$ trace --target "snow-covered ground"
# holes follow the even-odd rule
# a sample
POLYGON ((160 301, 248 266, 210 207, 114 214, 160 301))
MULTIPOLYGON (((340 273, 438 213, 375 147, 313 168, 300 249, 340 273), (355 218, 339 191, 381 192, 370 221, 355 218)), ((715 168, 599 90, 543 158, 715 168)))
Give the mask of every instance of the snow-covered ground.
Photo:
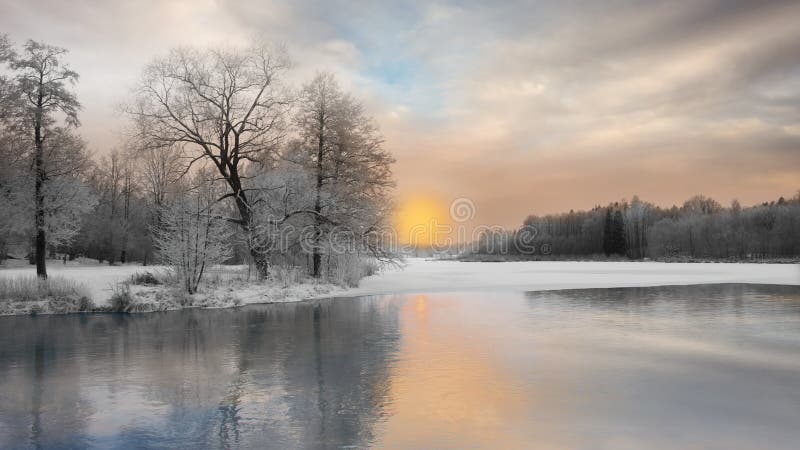
POLYGON ((747 283, 800 285, 800 265, 792 264, 678 263, 638 262, 576 262, 554 261, 532 262, 470 262, 409 259, 405 268, 392 270, 362 280, 359 288, 346 291, 348 296, 396 293, 416 293, 437 291, 492 290, 502 289, 523 291, 580 288, 623 287, 719 283, 747 283))
MULTIPOLYGON (((312 298, 403 293, 418 293, 439 291, 510 290, 524 291, 581 288, 646 286, 717 283, 750 283, 800 285, 800 265, 782 264, 673 263, 639 262, 468 262, 409 259, 402 268, 391 269, 362 280, 360 287, 353 289, 336 289, 329 286, 301 285, 288 289, 257 284, 218 286, 236 297, 238 304, 295 301, 312 298)), ((114 286, 137 272, 164 270, 156 266, 125 265, 121 266, 93 265, 64 265, 54 262, 47 268, 50 275, 69 279, 85 285, 89 290, 96 305, 101 306, 107 304, 114 286)), ((35 274, 32 266, 0 269, 0 278, 35 274)))
MULTIPOLYGON (((94 302, 98 305, 104 305, 112 294, 113 287, 138 272, 143 272, 163 270, 163 267, 154 266, 128 265, 113 266, 96 264, 77 265, 72 263, 65 265, 58 260, 48 261, 47 270, 48 276, 68 279, 84 285, 89 291, 94 302)), ((6 267, 0 268, 0 277, 32 276, 36 274, 34 267, 27 264, 21 267, 6 267)))

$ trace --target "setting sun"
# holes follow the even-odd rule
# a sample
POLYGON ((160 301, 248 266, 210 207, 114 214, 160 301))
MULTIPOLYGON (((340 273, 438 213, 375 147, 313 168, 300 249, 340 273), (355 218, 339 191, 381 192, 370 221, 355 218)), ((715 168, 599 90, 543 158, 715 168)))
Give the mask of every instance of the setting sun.
POLYGON ((426 245, 441 244, 443 239, 447 236, 447 228, 450 223, 447 204, 443 201, 433 197, 420 195, 411 197, 401 202, 396 217, 396 222, 398 237, 400 243, 416 245, 426 245))

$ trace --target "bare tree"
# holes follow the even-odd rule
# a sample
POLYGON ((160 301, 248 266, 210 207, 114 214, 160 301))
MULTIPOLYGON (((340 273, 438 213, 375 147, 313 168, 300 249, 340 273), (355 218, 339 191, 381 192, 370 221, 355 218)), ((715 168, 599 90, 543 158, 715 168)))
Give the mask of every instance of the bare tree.
MULTIPOLYGON (((245 49, 220 49, 203 51, 187 48, 173 49, 168 56, 156 60, 146 68, 141 80, 135 90, 135 101, 127 110, 141 125, 140 140, 155 148, 167 148, 177 145, 183 146, 189 158, 183 172, 188 173, 195 162, 204 161, 212 163, 219 176, 228 185, 228 191, 219 200, 230 198, 234 200, 239 217, 227 219, 238 224, 247 232, 252 228, 253 204, 248 194, 244 169, 249 163, 260 163, 271 158, 277 150, 285 132, 285 118, 290 99, 279 81, 289 64, 285 51, 258 44, 245 49)), ((261 273, 266 276, 268 268, 267 255, 255 248, 251 248, 251 254, 261 273)))
POLYGON ((181 164, 181 154, 180 149, 177 145, 164 148, 146 148, 135 151, 134 155, 138 168, 139 181, 142 186, 151 205, 156 209, 163 206, 171 189, 179 180, 183 171, 181 164))
POLYGON ((13 52, 6 41, 2 55, 2 59, 9 62, 9 66, 16 74, 15 83, 25 105, 22 122, 33 142, 33 154, 35 189, 35 255, 38 277, 47 278, 45 258, 47 247, 45 197, 45 184, 47 180, 45 144, 50 135, 56 121, 54 113, 63 113, 66 126, 77 126, 79 122, 77 115, 80 105, 75 96, 67 87, 77 81, 78 74, 63 64, 62 60, 67 51, 65 49, 30 40, 25 43, 20 53, 13 52))

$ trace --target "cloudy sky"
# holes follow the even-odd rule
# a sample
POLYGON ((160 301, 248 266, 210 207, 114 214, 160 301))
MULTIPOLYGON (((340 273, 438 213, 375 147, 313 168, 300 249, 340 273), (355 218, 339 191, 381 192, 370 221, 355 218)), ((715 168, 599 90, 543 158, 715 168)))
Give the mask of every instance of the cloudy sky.
POLYGON ((377 120, 398 161, 396 169, 400 202, 421 198, 445 204, 457 196, 473 199, 479 222, 514 226, 527 215, 585 208, 634 195, 667 206, 701 192, 726 203, 737 197, 744 205, 794 194, 800 184, 800 1, 675 0, 660 2, 469 1, 435 2, 220 0, 157 1, 153 0, 0 0, 0 30, 19 42, 28 37, 67 47, 71 64, 82 75, 77 91, 84 105, 82 133, 98 154, 116 144, 122 120, 116 109, 145 64, 174 45, 236 45, 256 36, 286 44, 294 61, 293 83, 307 79, 317 70, 334 70, 344 85, 361 97, 377 120))

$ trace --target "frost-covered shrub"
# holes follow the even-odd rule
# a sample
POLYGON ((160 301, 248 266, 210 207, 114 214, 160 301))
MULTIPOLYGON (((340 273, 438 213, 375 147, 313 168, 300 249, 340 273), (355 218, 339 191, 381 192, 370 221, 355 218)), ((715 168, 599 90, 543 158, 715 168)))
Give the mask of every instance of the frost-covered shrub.
POLYGON ((194 180, 194 187, 181 198, 176 199, 162 211, 160 226, 156 233, 156 244, 163 261, 173 269, 185 292, 191 294, 196 292, 204 274, 207 269, 228 259, 232 253, 230 242, 231 232, 229 224, 219 216, 217 200, 221 194, 211 181, 207 181, 201 172, 194 180))

